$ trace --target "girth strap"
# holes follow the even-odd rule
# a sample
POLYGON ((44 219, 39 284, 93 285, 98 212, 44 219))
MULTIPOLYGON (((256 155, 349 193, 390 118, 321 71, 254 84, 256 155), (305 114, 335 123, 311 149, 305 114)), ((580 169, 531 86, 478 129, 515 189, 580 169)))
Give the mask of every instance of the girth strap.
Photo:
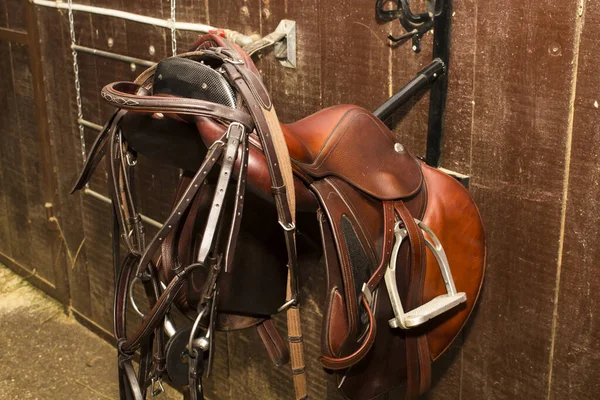
MULTIPOLYGON (((395 201, 394 205, 395 209, 407 230, 410 247, 410 271, 408 285, 407 308, 413 309, 421 305, 423 301, 424 282, 426 271, 426 253, 425 240, 422 231, 415 222, 411 214, 402 201, 395 201)), ((426 335, 422 333, 415 333, 411 331, 406 331, 407 388, 407 399, 414 399, 426 392, 430 385, 431 377, 431 360, 426 335)))

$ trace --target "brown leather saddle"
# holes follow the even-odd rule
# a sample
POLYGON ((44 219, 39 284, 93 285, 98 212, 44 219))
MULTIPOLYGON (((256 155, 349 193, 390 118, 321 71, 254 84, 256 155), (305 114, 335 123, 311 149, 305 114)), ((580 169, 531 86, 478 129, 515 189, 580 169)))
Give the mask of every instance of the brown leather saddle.
POLYGON ((336 373, 340 390, 349 399, 372 399, 406 383, 407 397, 417 397, 430 387, 431 364, 449 347, 467 321, 481 290, 485 263, 485 239, 481 217, 467 190, 452 178, 424 164, 407 151, 381 121, 359 106, 345 105, 328 108, 295 123, 280 125, 270 98, 251 59, 240 48, 215 35, 205 35, 196 42, 192 52, 164 60, 139 76, 135 82, 117 82, 104 87, 102 97, 118 109, 99 135, 74 190, 83 188, 103 155, 109 152, 116 225, 128 252, 123 262, 115 267, 115 335, 119 352, 121 398, 143 399, 149 389, 158 393, 162 377, 183 388, 189 399, 203 398, 201 377, 210 370, 215 331, 240 329, 256 326, 275 365, 283 365, 290 357, 297 400, 308 397, 300 323, 298 294, 308 274, 324 259, 327 272, 327 301, 324 306, 321 364, 336 373), (143 225, 132 196, 131 176, 137 153, 183 170, 170 215, 154 238, 146 244, 143 225), (126 334, 126 310, 135 282, 142 282, 151 306, 135 334, 126 334), (288 347, 283 342, 269 317, 285 310, 288 318, 288 347), (170 313, 173 304, 191 320, 185 326, 176 327, 170 313), (140 368, 136 373, 130 359, 139 350, 140 368))

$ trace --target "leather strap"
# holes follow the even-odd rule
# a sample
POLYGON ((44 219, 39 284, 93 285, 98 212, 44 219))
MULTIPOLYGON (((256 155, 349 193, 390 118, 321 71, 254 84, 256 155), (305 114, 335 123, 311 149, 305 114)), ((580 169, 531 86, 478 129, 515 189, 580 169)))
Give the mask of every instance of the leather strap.
POLYGON ((296 400, 308 398, 300 316, 297 300, 298 293, 297 272, 297 256, 295 230, 295 200, 294 183, 291 165, 291 161, 280 125, 270 99, 259 79, 241 63, 225 61, 223 67, 229 79, 238 90, 245 102, 254 120, 268 166, 272 184, 272 191, 275 202, 280 223, 284 229, 284 235, 288 257, 288 274, 287 307, 288 335, 290 343, 290 351, 296 400))
POLYGON ((238 156, 239 160, 239 171, 236 178, 237 182, 231 229, 228 237, 225 255, 225 272, 229 272, 233 263, 235 251, 241 225, 245 195, 246 183, 248 168, 248 156, 249 152, 248 135, 244 134, 240 146, 240 151, 238 156))
POLYGON ((376 322, 372 312, 370 306, 363 295, 361 299, 367 313, 369 321, 369 328, 365 337, 360 346, 356 351, 349 355, 344 357, 338 358, 326 356, 322 356, 320 359, 321 364, 327 369, 336 370, 340 370, 348 368, 359 362, 370 350, 376 338, 376 322))
POLYGON ((139 277, 144 271, 145 267, 154 255, 165 238, 181 219, 184 213, 188 208, 193 198, 198 192, 208 173, 215 165, 223 150, 223 142, 219 143, 215 142, 208 152, 205 160, 182 197, 165 222, 163 226, 155 236, 145 251, 141 259, 138 267, 137 274, 139 277))
POLYGON ((290 356, 288 348, 285 345, 271 318, 265 320, 257 326, 257 331, 271 360, 276 367, 280 367, 288 363, 290 356))
POLYGON ((79 190, 83 189, 90 179, 97 167, 99 163, 103 158, 106 151, 106 146, 107 140, 110 136, 110 133, 114 126, 119 124, 120 121, 126 113, 126 111, 116 110, 104 126, 96 138, 92 146, 79 176, 70 193, 72 194, 79 190))
POLYGON ((229 122, 238 122, 244 125, 249 130, 253 129, 254 125, 252 118, 246 112, 219 104, 203 100, 186 98, 158 96, 145 96, 137 94, 142 87, 138 84, 130 82, 115 82, 108 85, 103 88, 101 94, 104 99, 113 106, 121 109, 139 112, 156 113, 169 113, 209 117, 229 122))
MULTIPOLYGON (((421 305, 423 300, 424 281, 426 270, 426 255, 425 240, 422 232, 415 222, 411 214, 402 201, 394 202, 395 209, 407 229, 410 246, 410 269, 407 302, 407 306, 409 310, 413 309, 421 305)), ((430 385, 431 379, 431 361, 427 339, 425 334, 416 334, 411 331, 406 331, 407 387, 407 399, 414 399, 426 392, 430 385)))
POLYGON ((372 294, 376 290, 384 276, 387 268, 388 268, 394 239, 394 226, 395 220, 394 205, 393 201, 383 201, 384 227, 384 242, 382 246, 381 262, 367 283, 368 287, 372 294))

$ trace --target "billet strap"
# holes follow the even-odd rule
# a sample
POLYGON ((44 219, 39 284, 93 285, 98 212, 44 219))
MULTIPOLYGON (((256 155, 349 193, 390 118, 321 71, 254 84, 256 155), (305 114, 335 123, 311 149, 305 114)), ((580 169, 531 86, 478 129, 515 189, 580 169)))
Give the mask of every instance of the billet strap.
MULTIPOLYGON (((422 231, 415 222, 411 214, 402 201, 396 201, 393 206, 406 227, 410 244, 410 270, 408 286, 407 307, 412 310, 422 304, 426 269, 426 255, 425 240, 422 231)), ((409 330, 406 334, 407 389, 406 395, 408 399, 416 399, 428 390, 431 380, 431 361, 426 334, 415 334, 409 330)))
POLYGON ((376 290, 384 276, 389 264, 394 240, 394 230, 395 220, 394 205, 393 201, 383 201, 384 229, 384 234, 381 258, 381 262, 367 283, 367 287, 372 294, 376 290))

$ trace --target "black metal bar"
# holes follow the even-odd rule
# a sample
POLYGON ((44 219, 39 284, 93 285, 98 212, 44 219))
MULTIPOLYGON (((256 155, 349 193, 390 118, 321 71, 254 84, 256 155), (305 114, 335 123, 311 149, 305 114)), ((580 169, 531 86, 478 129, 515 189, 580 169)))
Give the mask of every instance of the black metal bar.
POLYGON ((374 113, 376 117, 385 122, 396 110, 407 102, 415 95, 442 76, 445 75, 445 63, 440 59, 434 59, 431 63, 417 74, 417 75, 395 94, 377 109, 374 113))
POLYGON ((426 163, 431 166, 438 167, 441 156, 441 150, 444 132, 444 123, 448 83, 448 72, 450 56, 451 25, 452 21, 453 5, 453 0, 437 0, 443 2, 441 9, 441 13, 435 18, 434 25, 434 34, 433 57, 441 59, 446 64, 446 73, 435 82, 431 88, 426 157, 426 163))

